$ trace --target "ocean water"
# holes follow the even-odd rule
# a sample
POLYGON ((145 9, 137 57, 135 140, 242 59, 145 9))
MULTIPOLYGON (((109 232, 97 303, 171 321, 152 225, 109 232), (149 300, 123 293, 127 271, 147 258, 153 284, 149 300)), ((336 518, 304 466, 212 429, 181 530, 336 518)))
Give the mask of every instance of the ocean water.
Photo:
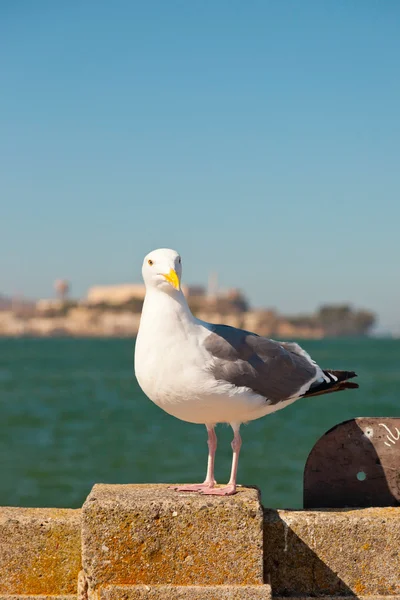
MULTIPOLYGON (((206 431, 203 426, 178 421, 151 403, 140 390, 133 373, 134 340, 106 339, 0 339, 0 505, 80 507, 94 483, 196 482, 204 479, 207 458, 206 431)), ((308 454, 319 437, 337 423, 358 416, 400 416, 400 340, 358 339, 300 342, 323 367, 356 370, 360 389, 302 400, 276 413, 242 427, 243 443, 239 466, 239 483, 260 486, 265 506, 295 508, 302 507, 302 480, 304 465, 308 454)), ((217 427, 219 443, 216 462, 217 479, 221 484, 229 478, 231 455, 231 429, 224 424, 217 427)))

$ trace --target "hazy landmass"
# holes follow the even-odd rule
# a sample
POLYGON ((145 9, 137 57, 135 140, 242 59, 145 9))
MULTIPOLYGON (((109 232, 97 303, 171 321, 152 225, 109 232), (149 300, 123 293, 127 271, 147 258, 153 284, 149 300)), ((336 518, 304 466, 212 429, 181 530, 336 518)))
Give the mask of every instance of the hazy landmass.
MULTIPOLYGON (((108 295, 93 294, 86 299, 77 301, 64 298, 34 302, 0 296, 0 336, 52 336, 97 337, 108 336, 129 337, 137 334, 144 297, 129 297, 128 293, 120 294, 116 300, 115 286, 109 286, 113 288, 113 295, 109 295, 111 300, 105 301, 108 295)), ((255 332, 266 336, 280 338, 314 338, 354 336, 367 336, 376 322, 376 316, 373 312, 354 308, 349 305, 324 305, 312 314, 284 315, 273 309, 252 309, 243 294, 237 289, 215 297, 196 292, 201 288, 193 288, 191 294, 189 288, 187 295, 190 308, 198 318, 215 323, 223 323, 255 332)), ((136 285, 135 294, 144 295, 136 285)))

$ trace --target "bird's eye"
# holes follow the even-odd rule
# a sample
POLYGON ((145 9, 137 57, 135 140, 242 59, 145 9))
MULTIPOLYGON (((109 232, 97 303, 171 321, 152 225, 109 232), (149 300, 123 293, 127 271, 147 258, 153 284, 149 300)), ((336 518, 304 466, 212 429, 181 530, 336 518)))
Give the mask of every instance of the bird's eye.
POLYGON ((149 265, 152 266, 154 264, 153 261, 154 260, 149 259, 148 262, 149 265))
POLYGON ((181 264, 181 258, 180 256, 178 260, 179 264, 181 264))

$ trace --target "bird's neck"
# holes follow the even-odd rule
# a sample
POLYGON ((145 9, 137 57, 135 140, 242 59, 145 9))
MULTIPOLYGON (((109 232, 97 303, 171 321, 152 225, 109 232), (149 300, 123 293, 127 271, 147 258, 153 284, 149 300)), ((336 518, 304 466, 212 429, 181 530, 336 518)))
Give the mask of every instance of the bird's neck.
POLYGON ((181 328, 186 331, 189 327, 195 323, 195 319, 191 312, 184 295, 181 290, 174 290, 170 293, 150 287, 146 292, 142 313, 140 327, 151 328, 154 332, 161 329, 165 332, 170 330, 176 333, 177 328, 181 328))

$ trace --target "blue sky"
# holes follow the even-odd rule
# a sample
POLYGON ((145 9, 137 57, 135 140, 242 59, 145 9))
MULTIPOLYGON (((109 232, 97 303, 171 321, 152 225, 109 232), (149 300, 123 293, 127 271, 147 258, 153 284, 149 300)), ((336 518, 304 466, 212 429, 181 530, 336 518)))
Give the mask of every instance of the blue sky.
POLYGON ((272 306, 289 313, 312 310, 322 302, 346 301, 378 311, 382 327, 400 326, 399 230, 400 216, 400 35, 400 5, 397 1, 347 0, 316 1, 258 0, 81 1, 22 0, 0 3, 0 292, 35 297, 51 297, 54 278, 69 277, 74 296, 83 295, 91 284, 138 281, 143 254, 157 247, 174 247, 182 253, 186 282, 206 282, 209 271, 217 270, 221 285, 242 287, 255 306, 272 306))

